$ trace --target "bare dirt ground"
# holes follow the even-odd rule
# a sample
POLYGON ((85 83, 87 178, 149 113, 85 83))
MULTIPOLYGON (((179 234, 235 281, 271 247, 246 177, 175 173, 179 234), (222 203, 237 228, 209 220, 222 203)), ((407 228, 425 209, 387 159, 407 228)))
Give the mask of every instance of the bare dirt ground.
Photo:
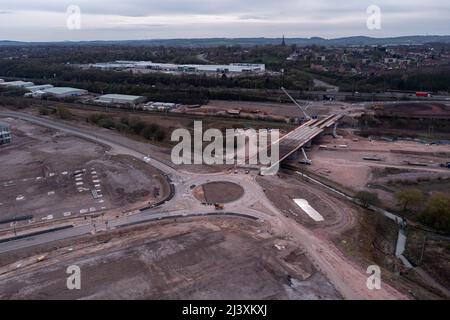
POLYGON ((241 198, 244 194, 244 189, 239 185, 234 183, 223 181, 225 182, 212 182, 196 187, 193 191, 194 194, 199 201, 209 203, 227 203, 235 201, 241 198))
POLYGON ((258 177, 257 181, 261 184, 270 200, 286 215, 290 217, 295 221, 313 229, 324 230, 324 229, 333 234, 338 234, 352 227, 355 223, 356 207, 349 205, 341 200, 334 197, 312 184, 302 180, 298 177, 287 174, 280 174, 281 180, 277 179, 275 182, 271 177, 258 177), (308 201, 311 206, 323 216, 324 221, 316 222, 305 213, 292 199, 304 199, 308 201))
MULTIPOLYGON (((339 130, 342 137, 335 139, 330 136, 323 136, 307 154, 312 160, 312 166, 303 167, 307 172, 311 172, 336 183, 349 190, 356 191, 362 190, 369 185, 378 183, 380 178, 379 173, 385 170, 392 170, 392 174, 388 172, 381 178, 385 181, 398 178, 405 179, 401 176, 394 177, 397 173, 408 174, 409 179, 417 179, 423 176, 437 175, 442 176, 449 176, 450 170, 438 166, 447 161, 450 154, 450 146, 442 145, 427 145, 412 141, 400 141, 392 142, 371 140, 354 136, 351 131, 339 130), (378 158, 379 161, 363 160, 364 156, 378 158), (425 166, 418 166, 413 163, 425 164, 425 166)), ((386 196, 380 192, 380 197, 386 196)))
POLYGON ((167 183, 157 170, 130 157, 116 156, 109 155, 106 148, 84 140, 23 122, 19 120, 3 119, 11 124, 13 129, 13 143, 0 149, 0 220, 32 215, 35 222, 89 213, 98 212, 142 202, 155 202, 164 197, 168 191, 167 183))
POLYGON ((188 219, 177 223, 163 222, 117 230, 111 233, 81 238, 32 249, 9 256, 1 261, 0 273, 1 299, 341 299, 341 297, 323 275, 314 268, 302 251, 285 240, 273 237, 265 226, 259 223, 235 218, 188 219), (67 290, 66 285, 66 268, 70 265, 78 265, 81 269, 81 290, 67 290), (39 263, 35 260, 44 254, 45 259, 39 263))
POLYGON ((450 237, 444 237, 426 232, 417 228, 408 228, 408 240, 406 250, 406 254, 408 259, 425 271, 436 280, 440 284, 445 287, 449 298, 450 296, 450 237))
POLYGON ((386 104, 383 111, 377 112, 384 115, 395 116, 416 117, 420 118, 435 117, 446 118, 450 118, 450 106, 446 104, 440 103, 419 103, 421 104, 413 103, 402 103, 398 104, 386 104))
MULTIPOLYGON (((437 293, 424 283, 409 275, 416 272, 404 270, 401 263, 395 256, 395 248, 397 239, 398 227, 394 222, 373 212, 364 209, 354 204, 318 187, 314 184, 303 180, 300 175, 296 176, 281 174, 282 181, 274 185, 269 177, 258 177, 258 181, 265 190, 266 195, 283 213, 295 223, 299 223, 313 230, 319 237, 327 239, 336 246, 336 250, 341 252, 352 263, 365 269, 369 265, 379 265, 382 269, 382 281, 385 281, 402 292, 406 292, 419 299, 438 299, 444 297, 437 293), (304 199, 324 217, 324 221, 315 222, 291 200, 295 198, 304 199)), ((441 277, 447 273, 442 272, 441 277)))
MULTIPOLYGON (((183 108, 175 112, 184 112, 192 114, 224 114, 230 110, 240 110, 242 116, 267 117, 281 118, 300 117, 302 116, 301 112, 298 107, 291 103, 277 103, 257 102, 235 101, 230 101, 212 100, 206 105, 195 109, 183 108)), ((312 102, 309 108, 313 115, 327 115, 334 112, 340 113, 346 110, 354 109, 353 105, 343 102, 326 102, 319 101, 315 102, 312 102)))

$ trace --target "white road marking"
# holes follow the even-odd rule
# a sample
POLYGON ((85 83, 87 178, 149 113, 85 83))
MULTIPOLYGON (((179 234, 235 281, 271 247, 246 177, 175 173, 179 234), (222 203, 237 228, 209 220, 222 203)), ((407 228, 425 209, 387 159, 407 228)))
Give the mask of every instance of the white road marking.
POLYGON ((21 195, 20 195, 16 197, 16 201, 20 201, 25 199, 25 197, 21 195))
POLYGON ((49 191, 48 194, 48 196, 54 195, 55 193, 55 191, 49 191))
POLYGON ((63 213, 63 216, 66 217, 71 216, 71 212, 67 212, 63 213))
POLYGON ((316 211, 313 207, 310 206, 307 200, 303 199, 293 199, 294 202, 306 213, 315 221, 319 222, 320 221, 324 221, 324 219, 320 213, 316 211))

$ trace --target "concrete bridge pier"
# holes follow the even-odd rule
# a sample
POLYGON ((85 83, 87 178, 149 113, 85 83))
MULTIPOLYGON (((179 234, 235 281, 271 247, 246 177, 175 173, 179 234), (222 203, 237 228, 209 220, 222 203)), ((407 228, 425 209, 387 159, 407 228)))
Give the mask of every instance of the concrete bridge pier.
POLYGON ((340 136, 337 133, 338 122, 335 122, 333 125, 325 129, 324 133, 322 134, 330 135, 334 137, 334 138, 338 138, 340 136))

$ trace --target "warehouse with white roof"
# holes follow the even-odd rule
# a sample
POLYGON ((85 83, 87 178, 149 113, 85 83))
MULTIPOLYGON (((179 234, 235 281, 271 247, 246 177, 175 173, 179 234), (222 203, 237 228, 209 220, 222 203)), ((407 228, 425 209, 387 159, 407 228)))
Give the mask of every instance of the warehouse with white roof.
POLYGON ((9 87, 20 88, 24 88, 29 87, 34 85, 34 83, 33 82, 17 81, 13 81, 9 82, 1 82, 0 85, 2 86, 9 87))
POLYGON ((134 105, 145 102, 146 101, 146 97, 142 96, 128 95, 120 94, 107 94, 101 96, 97 98, 94 102, 102 104, 121 105, 134 105))
POLYGON ((49 95, 58 98, 76 97, 86 95, 88 94, 88 91, 83 89, 79 89, 70 87, 55 87, 46 89, 42 90, 39 90, 39 92, 43 92, 45 95, 49 95))
POLYGON ((47 89, 53 88, 54 86, 49 84, 46 84, 42 85, 35 85, 27 87, 26 86, 26 90, 29 90, 30 92, 34 92, 47 89))

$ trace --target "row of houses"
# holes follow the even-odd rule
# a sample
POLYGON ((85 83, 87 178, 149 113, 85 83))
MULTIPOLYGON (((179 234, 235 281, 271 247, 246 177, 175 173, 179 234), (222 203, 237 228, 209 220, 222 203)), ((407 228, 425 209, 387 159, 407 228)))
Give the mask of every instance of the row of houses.
POLYGON ((157 63, 150 61, 122 61, 118 61, 85 65, 85 67, 106 70, 117 70, 140 69, 144 69, 160 71, 192 73, 264 73, 266 69, 264 64, 238 63, 234 63, 226 65, 193 64, 185 64, 157 63))

